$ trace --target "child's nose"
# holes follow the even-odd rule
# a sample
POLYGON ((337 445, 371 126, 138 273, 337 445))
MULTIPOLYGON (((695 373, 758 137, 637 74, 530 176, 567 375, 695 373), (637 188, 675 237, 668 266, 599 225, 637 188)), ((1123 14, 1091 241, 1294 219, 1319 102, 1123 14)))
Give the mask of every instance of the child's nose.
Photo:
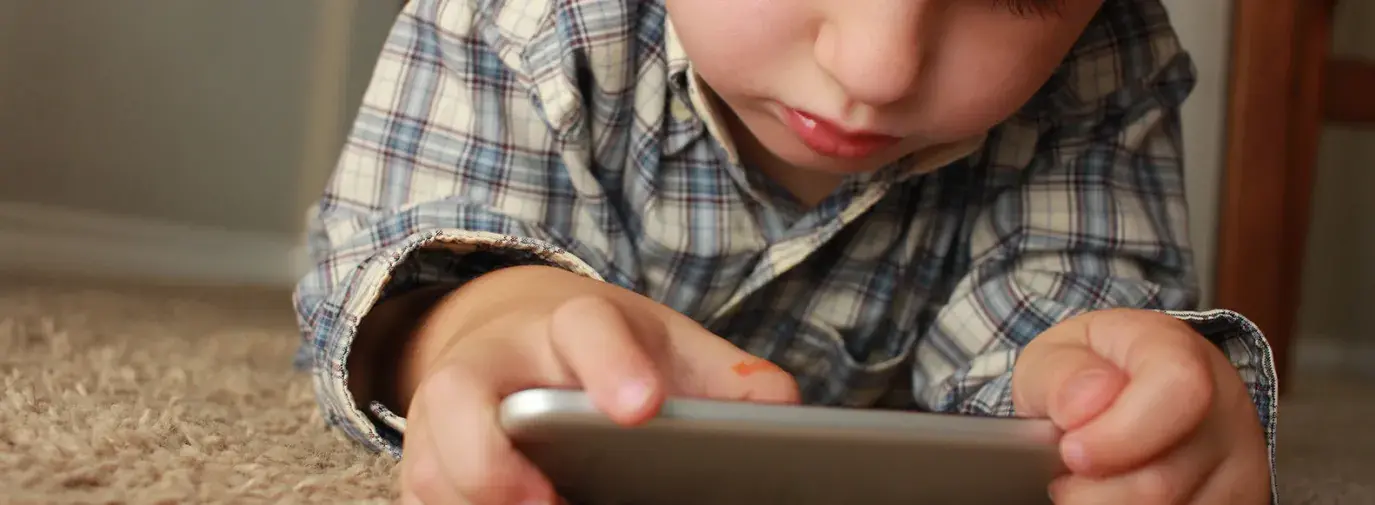
POLYGON ((899 0, 895 2, 882 2, 892 7, 882 9, 872 8, 852 10, 837 14, 818 31, 815 50, 819 64, 846 92, 851 100, 873 106, 891 104, 902 100, 911 94, 918 84, 922 69, 926 35, 921 28, 925 20, 934 18, 923 13, 934 2, 916 2, 899 0))

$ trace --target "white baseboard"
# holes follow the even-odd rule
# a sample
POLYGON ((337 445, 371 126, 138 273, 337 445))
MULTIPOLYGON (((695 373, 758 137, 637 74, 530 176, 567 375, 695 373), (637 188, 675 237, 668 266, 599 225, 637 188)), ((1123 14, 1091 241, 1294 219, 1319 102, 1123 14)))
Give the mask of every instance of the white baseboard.
POLYGON ((22 203, 0 202, 0 271, 148 280, 162 283, 288 287, 294 284, 309 266, 309 258, 299 237, 273 234, 247 233, 161 221, 142 217, 120 216, 75 209, 22 203))

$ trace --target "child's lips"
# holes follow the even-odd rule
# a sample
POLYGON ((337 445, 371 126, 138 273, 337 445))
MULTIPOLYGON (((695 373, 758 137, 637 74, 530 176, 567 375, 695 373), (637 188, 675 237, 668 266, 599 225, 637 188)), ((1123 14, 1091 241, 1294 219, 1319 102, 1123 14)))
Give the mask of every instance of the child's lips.
POLYGON ((809 148, 821 155, 840 158, 864 158, 878 150, 900 142, 900 138, 877 133, 847 130, 840 126, 826 120, 796 109, 784 107, 785 122, 809 148))

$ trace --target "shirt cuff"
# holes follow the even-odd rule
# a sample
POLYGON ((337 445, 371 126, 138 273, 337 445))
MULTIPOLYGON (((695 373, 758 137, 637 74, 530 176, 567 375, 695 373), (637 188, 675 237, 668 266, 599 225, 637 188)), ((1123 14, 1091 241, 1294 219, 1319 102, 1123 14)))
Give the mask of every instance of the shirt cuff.
POLYGON ((322 415, 327 423, 372 450, 400 457, 406 420, 378 402, 362 407, 349 391, 347 362, 359 322, 382 300, 413 289, 442 283, 456 286, 491 271, 511 266, 540 265, 558 267, 583 276, 600 280, 600 275, 582 260, 560 248, 538 240, 484 232, 446 229, 414 234, 394 246, 378 251, 360 264, 321 306, 313 333, 313 380, 322 415))
POLYGON ((1226 310, 1204 311, 1171 311, 1165 312, 1190 324, 1195 330, 1220 348, 1238 372, 1250 395, 1252 402, 1256 407, 1266 440, 1271 482, 1271 504, 1278 505, 1278 485, 1276 459, 1277 424, 1278 412, 1278 380, 1272 350, 1268 342, 1256 325, 1238 313, 1226 310))

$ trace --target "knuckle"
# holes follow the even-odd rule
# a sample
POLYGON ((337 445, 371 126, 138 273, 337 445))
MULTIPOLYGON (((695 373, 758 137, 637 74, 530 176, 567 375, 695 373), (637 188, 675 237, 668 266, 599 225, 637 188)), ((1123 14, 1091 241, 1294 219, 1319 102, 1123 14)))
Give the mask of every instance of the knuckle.
POLYGON ((450 380, 453 371, 446 369, 430 375, 422 380, 416 387, 413 403, 417 406, 428 404, 442 405, 448 395, 449 386, 443 382, 450 380))
POLYGON ((1165 471, 1159 467, 1151 466, 1138 471, 1132 480, 1132 492, 1135 497, 1134 503, 1140 503, 1144 505, 1174 505, 1178 503, 1182 495, 1182 486, 1168 477, 1165 471))
POLYGON ((401 476, 401 486, 403 491, 412 493, 426 503, 439 503, 446 499, 446 480, 441 466, 435 457, 415 456, 408 459, 401 476))
POLYGON ((1181 394, 1181 398, 1187 398, 1191 404, 1200 406, 1211 404, 1213 397, 1213 383, 1211 371, 1201 360, 1184 360, 1176 362, 1170 374, 1172 382, 1176 384, 1181 394))
POLYGON ((414 396, 417 400, 434 405, 444 405, 452 403, 460 399, 453 397, 461 391, 461 386, 475 384, 477 377, 471 377, 472 371, 467 367, 459 363, 450 363, 443 366, 420 381, 414 396))
POLYGON ((1114 307, 1099 310, 1092 312, 1097 317, 1107 316, 1112 324, 1119 324, 1126 323, 1137 324, 1148 323, 1187 328, 1187 324, 1178 318, 1161 311, 1136 308, 1114 307))
POLYGON ((502 505, 515 504, 519 502, 518 490, 511 484, 508 476, 503 476, 490 470, 483 469, 473 471, 467 474, 458 487, 464 498, 473 505, 502 505))
POLYGON ((503 503, 500 496, 494 492, 494 477, 485 471, 480 469, 476 469, 465 473, 459 481, 457 487, 468 502, 477 505, 495 505, 503 503))
MULTIPOLYGON (((585 320, 588 315, 604 317, 609 314, 614 314, 619 311, 614 304, 601 295, 593 294, 583 294, 568 299, 558 304, 551 314, 551 318, 555 326, 575 324, 585 320)), ((556 336, 562 332, 555 332, 556 336)))
POLYGON ((503 505, 514 504, 522 501, 524 490, 529 489, 532 484, 519 473, 519 467, 509 455, 488 451, 479 451, 473 458, 462 465, 462 469, 454 477, 454 486, 467 502, 474 505, 503 505))
POLYGON ((1180 379, 1183 383, 1196 389, 1210 391, 1212 384, 1212 376, 1207 365, 1200 360, 1188 363, 1180 370, 1180 379))

